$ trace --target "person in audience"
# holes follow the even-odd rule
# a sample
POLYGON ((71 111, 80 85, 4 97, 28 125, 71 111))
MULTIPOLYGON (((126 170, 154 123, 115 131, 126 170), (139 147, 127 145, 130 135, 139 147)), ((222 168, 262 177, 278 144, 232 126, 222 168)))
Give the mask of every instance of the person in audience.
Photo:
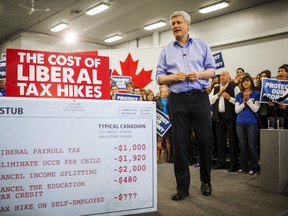
POLYGON ((276 78, 278 80, 288 80, 288 72, 278 72, 278 74, 276 78))
POLYGON ((235 78, 232 80, 230 81, 233 82, 237 87, 239 83, 240 83, 241 77, 242 76, 243 76, 245 72, 243 68, 237 68, 236 71, 235 78))
MULTIPOLYGON (((169 90, 166 88, 161 88, 160 93, 160 97, 156 102, 156 108, 161 111, 169 117, 170 113, 169 104, 169 90)), ((171 158, 171 146, 170 142, 171 134, 171 126, 168 131, 165 133, 163 137, 162 137, 159 135, 157 135, 157 146, 158 154, 157 154, 158 156, 163 147, 163 142, 165 138, 165 143, 166 147, 167 155, 166 161, 169 162, 171 158)))
MULTIPOLYGON (((268 124, 267 120, 271 115, 271 109, 269 109, 269 107, 268 103, 261 103, 260 107, 258 111, 259 119, 258 123, 259 127, 259 129, 267 129, 268 128, 268 124)), ((262 79, 265 78, 271 78, 271 71, 269 70, 264 70, 259 73, 259 86, 256 86, 256 91, 257 89, 260 93, 261 92, 262 84, 262 79)), ((258 156, 259 154, 260 156, 260 130, 259 131, 257 145, 258 156)))
POLYGON ((257 155, 257 143, 259 127, 258 126, 258 111, 260 107, 260 95, 259 91, 255 90, 254 81, 250 75, 245 75, 241 81, 242 89, 241 93, 236 95, 235 106, 235 112, 237 113, 236 124, 236 129, 240 145, 240 156, 239 160, 240 166, 239 173, 247 173, 247 171, 249 175, 257 175, 258 160, 257 155))
MULTIPOLYGON (((268 128, 267 121, 268 116, 271 116, 271 112, 268 109, 268 104, 266 103, 261 103, 260 108, 258 112, 259 112, 260 128, 261 129, 266 129, 268 128)), ((271 71, 269 70, 265 70, 260 73, 260 84, 256 89, 260 92, 261 92, 262 84, 262 79, 265 78, 271 78, 271 71)), ((260 146, 259 147, 260 149, 260 146)))
MULTIPOLYGON (((279 101, 273 102, 269 101, 271 102, 268 102, 268 108, 270 111, 272 117, 277 117, 275 118, 282 117, 284 121, 284 129, 287 129, 288 127, 288 107, 283 101, 279 101)), ((288 80, 288 72, 284 71, 280 71, 277 76, 276 79, 279 80, 288 80)), ((288 88, 283 94, 283 96, 287 96, 285 95, 288 94, 288 88)))
POLYGON ((260 83, 260 73, 256 75, 255 80, 255 88, 259 91, 262 89, 259 89, 260 83))
POLYGON ((140 87, 134 87, 134 92, 132 93, 139 95, 140 95, 140 101, 143 101, 143 98, 141 94, 141 90, 140 87))
POLYGON ((6 79, 4 78, 0 78, 0 96, 6 96, 6 79))
POLYGON ((288 66, 283 65, 279 67, 278 70, 278 75, 276 76, 281 76, 279 75, 286 77, 284 76, 288 75, 288 66))
POLYGON ((145 88, 141 88, 140 91, 140 93, 144 102, 146 99, 146 92, 145 88))
POLYGON ((236 126, 235 99, 236 95, 240 92, 240 88, 230 81, 230 77, 229 72, 223 71, 220 75, 220 86, 214 88, 209 95, 210 99, 210 104, 213 105, 212 114, 212 118, 215 123, 216 130, 217 150, 217 162, 216 169, 225 169, 226 167, 225 161, 226 163, 227 135, 228 135, 229 142, 230 158, 230 162, 228 170, 230 172, 236 172, 238 169, 238 142, 236 132, 236 126))
POLYGON ((219 86, 220 84, 220 75, 217 75, 213 77, 212 78, 210 82, 210 85, 207 89, 208 94, 210 94, 210 93, 215 86, 219 86))
POLYGON ((146 97, 145 95, 146 101, 155 101, 154 92, 150 89, 149 88, 146 92, 146 97))
POLYGON ((169 90, 167 85, 166 84, 163 84, 159 85, 159 91, 160 92, 156 93, 155 100, 157 101, 160 97, 160 93, 162 88, 167 88, 169 90))
POLYGON ((134 87, 134 92, 132 93, 136 94, 141 95, 141 89, 138 87, 134 87))
POLYGON ((110 98, 111 100, 115 100, 115 93, 118 93, 119 91, 118 86, 116 84, 112 84, 110 87, 110 98))
POLYGON ((129 94, 133 94, 134 92, 134 83, 130 81, 131 82, 127 82, 126 85, 126 93, 129 94))

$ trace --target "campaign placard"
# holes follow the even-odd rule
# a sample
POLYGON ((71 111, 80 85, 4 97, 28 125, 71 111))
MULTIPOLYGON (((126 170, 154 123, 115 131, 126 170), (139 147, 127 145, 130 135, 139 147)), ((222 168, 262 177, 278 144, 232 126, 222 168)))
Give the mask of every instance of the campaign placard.
POLYGON ((6 53, 2 53, 1 61, 2 60, 6 60, 6 53))
POLYGON ((29 97, 60 98, 101 99, 110 99, 109 57, 98 56, 98 53, 93 54, 93 52, 74 53, 63 53, 27 50, 11 49, 7 49, 6 82, 6 96, 29 97))
POLYGON ((131 76, 113 76, 111 77, 115 85, 117 85, 117 86, 120 92, 121 91, 126 91, 126 84, 127 82, 131 82, 132 80, 131 76))
POLYGON ((164 136, 167 131, 168 131, 171 126, 170 118, 164 113, 161 110, 157 109, 155 110, 157 111, 156 114, 157 134, 162 137, 164 136))
POLYGON ((119 93, 115 93, 115 100, 128 101, 140 101, 141 96, 137 94, 133 94, 119 93))
POLYGON ((0 79, 5 79, 6 77, 6 60, 0 60, 0 79))
POLYGON ((224 61, 222 55, 222 53, 221 52, 217 53, 213 54, 213 55, 215 62, 216 69, 219 69, 225 67, 224 61))
POLYGON ((287 105, 288 105, 288 81, 286 80, 278 80, 267 78, 263 78, 262 81, 261 92, 261 96, 260 100, 262 103, 266 103, 269 101, 279 103, 277 102, 282 102, 287 105))
POLYGON ((18 216, 26 215, 35 216, 67 215, 71 216, 88 215, 125 215, 157 211, 157 187, 156 124, 156 114, 155 105, 151 103, 93 100, 77 100, 18 98, 0 98, 0 119, 2 126, 0 132, 1 141, 0 150, 0 189, 1 193, 0 214, 18 216))

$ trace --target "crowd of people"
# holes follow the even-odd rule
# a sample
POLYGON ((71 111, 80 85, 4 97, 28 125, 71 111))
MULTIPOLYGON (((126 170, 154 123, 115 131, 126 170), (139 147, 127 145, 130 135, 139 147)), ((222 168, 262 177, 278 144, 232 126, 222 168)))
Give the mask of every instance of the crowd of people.
MULTIPOLYGON (((164 139, 167 152, 167 162, 174 162, 174 172, 176 180, 176 192, 172 194, 171 199, 177 201, 185 199, 189 195, 190 179, 189 162, 193 160, 196 151, 198 158, 201 185, 200 190, 203 196, 208 196, 212 195, 211 174, 213 156, 217 159, 216 169, 226 169, 230 172, 246 173, 250 175, 257 175, 260 144, 259 130, 267 128, 267 118, 271 116, 284 118, 284 128, 288 128, 288 110, 286 105, 282 102, 269 101, 265 103, 260 103, 260 94, 263 77, 272 78, 271 71, 267 70, 262 71, 254 78, 242 68, 238 68, 233 79, 228 71, 222 71, 219 75, 215 75, 216 68, 212 53, 205 41, 190 37, 189 32, 191 20, 190 15, 183 11, 176 11, 170 17, 170 25, 175 40, 164 46, 160 55, 156 71, 155 80, 160 87, 164 86, 164 90, 160 90, 158 95, 154 98, 157 102, 157 108, 169 116, 172 124, 172 130, 164 137, 158 136, 157 148, 158 152, 163 147, 164 139), (229 163, 226 162, 228 153, 230 157, 229 163)), ((276 79, 281 80, 288 80, 288 64, 279 67, 276 79)), ((153 91, 141 89, 135 92, 142 95, 141 100, 147 100, 149 95, 149 100, 153 100, 153 91)))
POLYGON ((245 72, 242 68, 237 68, 235 77, 232 79, 227 71, 221 72, 218 79, 216 78, 211 80, 211 84, 208 90, 210 99, 213 123, 217 126, 214 132, 214 154, 217 158, 217 164, 215 169, 223 169, 227 168, 230 172, 248 173, 250 175, 257 175, 258 169, 258 160, 260 156, 260 137, 259 135, 260 129, 268 129, 267 120, 268 117, 282 117, 284 120, 284 129, 288 129, 288 107, 282 102, 278 102, 268 101, 268 103, 260 103, 260 95, 263 78, 273 78, 279 80, 288 80, 288 64, 279 66, 277 74, 272 74, 270 70, 261 71, 254 79, 250 74, 245 72), (226 162, 226 152, 230 152, 230 159, 228 168, 226 162))
MULTIPOLYGON (((288 107, 282 102, 275 103, 270 101, 267 103, 260 103, 260 96, 262 81, 263 78, 273 78, 279 80, 288 80, 288 65, 279 66, 277 74, 273 74, 268 70, 261 71, 255 78, 241 68, 236 69, 235 77, 231 78, 230 72, 224 71, 210 79, 210 85, 206 90, 209 96, 212 125, 213 143, 213 156, 216 161, 214 169, 226 169, 230 172, 235 172, 244 173, 250 175, 257 175, 259 166, 260 152, 260 129, 267 129, 267 117, 283 117, 284 121, 284 128, 288 130, 288 107)), ((133 81, 126 84, 126 93, 141 95, 141 101, 156 101, 156 108, 160 110, 169 117, 171 114, 169 100, 171 93, 166 84, 159 86, 159 92, 155 93, 150 89, 145 90, 144 88, 134 87, 133 81)), ((166 162, 174 163, 174 150, 171 130, 172 126, 164 136, 157 135, 157 156, 160 161, 160 156, 161 150, 165 149, 166 152, 165 157, 166 162)), ((195 165, 199 163, 199 147, 193 128, 189 128, 192 132, 187 151, 187 160, 189 165, 195 165)), ((118 90, 117 85, 111 85, 111 100, 118 90)))

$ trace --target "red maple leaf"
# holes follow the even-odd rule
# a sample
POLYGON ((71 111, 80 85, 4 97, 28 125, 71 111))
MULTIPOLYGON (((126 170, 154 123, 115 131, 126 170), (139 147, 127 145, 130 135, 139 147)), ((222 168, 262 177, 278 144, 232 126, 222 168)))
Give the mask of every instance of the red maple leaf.
MULTIPOLYGON (((132 82, 133 82, 135 87, 144 88, 153 80, 151 78, 152 70, 145 71, 143 67, 141 71, 141 72, 136 75, 138 65, 138 61, 140 60, 135 61, 134 62, 130 53, 129 53, 125 61, 125 62, 120 61, 121 68, 122 72, 122 76, 131 76, 132 78, 132 82)), ((116 75, 120 76, 120 74, 114 69, 112 73, 112 75, 116 75)))

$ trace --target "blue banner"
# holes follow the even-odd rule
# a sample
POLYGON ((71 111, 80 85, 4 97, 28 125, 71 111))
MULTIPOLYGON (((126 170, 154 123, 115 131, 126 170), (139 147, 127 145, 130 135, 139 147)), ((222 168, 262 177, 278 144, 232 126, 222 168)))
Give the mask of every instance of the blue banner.
POLYGON ((141 96, 137 94, 131 94, 119 93, 115 93, 115 100, 128 101, 140 101, 140 98, 141 96))
POLYGON ((156 109, 156 122, 157 134, 162 137, 163 137, 168 130, 171 126, 170 120, 168 116, 164 113, 158 109, 156 109))
POLYGON ((261 96, 260 101, 263 103, 268 103, 268 101, 277 102, 282 102, 287 105, 288 105, 288 81, 286 80, 278 80, 272 79, 264 78, 262 79, 261 96))
POLYGON ((219 69, 225 67, 224 61, 222 55, 222 54, 220 51, 219 53, 213 54, 214 59, 215 61, 216 69, 219 69))

